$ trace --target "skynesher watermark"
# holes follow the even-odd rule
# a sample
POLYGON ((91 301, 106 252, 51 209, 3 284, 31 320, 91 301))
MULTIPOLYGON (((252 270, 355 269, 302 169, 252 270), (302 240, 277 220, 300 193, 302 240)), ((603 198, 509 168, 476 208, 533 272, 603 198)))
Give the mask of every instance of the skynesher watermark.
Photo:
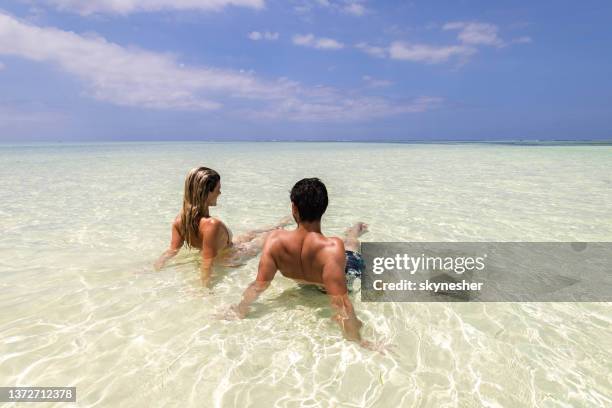
POLYGON ((431 302, 468 301, 494 302, 520 301, 603 302, 612 301, 612 243, 522 243, 510 242, 488 243, 433 243, 362 243, 362 251, 366 266, 362 279, 361 297, 363 301, 422 301, 431 302))
POLYGON ((394 290, 409 291, 413 291, 417 290, 422 291, 430 291, 435 293, 453 291, 482 290, 483 282, 468 282, 464 280, 457 282, 435 282, 426 280, 425 282, 415 282, 408 280, 402 280, 398 282, 384 282, 381 280, 375 280, 373 283, 374 290, 385 291, 394 290))

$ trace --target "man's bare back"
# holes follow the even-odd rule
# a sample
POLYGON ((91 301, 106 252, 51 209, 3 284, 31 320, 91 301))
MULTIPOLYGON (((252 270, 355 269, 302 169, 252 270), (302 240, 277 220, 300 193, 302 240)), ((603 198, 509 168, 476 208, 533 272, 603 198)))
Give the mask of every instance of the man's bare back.
POLYGON ((336 281, 344 279, 344 272, 345 254, 343 241, 336 237, 325 237, 322 233, 299 227, 293 231, 280 230, 272 232, 268 238, 262 254, 262 263, 273 262, 282 275, 301 283, 312 284, 323 286, 330 295, 341 295, 346 293, 346 285, 338 285, 336 281))

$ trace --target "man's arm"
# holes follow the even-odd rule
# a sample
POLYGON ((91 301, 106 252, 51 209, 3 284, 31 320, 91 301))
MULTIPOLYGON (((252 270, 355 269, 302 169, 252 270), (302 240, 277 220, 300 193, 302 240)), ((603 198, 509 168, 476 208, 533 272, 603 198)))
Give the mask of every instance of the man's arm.
POLYGON ((322 277, 334 314, 332 317, 339 325, 345 338, 350 341, 361 342, 360 329, 363 323, 356 317, 353 306, 348 296, 348 291, 346 285, 345 271, 344 273, 346 259, 342 242, 338 240, 337 245, 326 250, 325 258, 322 277))
POLYGON ((184 240, 180 233, 179 229, 179 225, 180 219, 176 218, 172 224, 171 241, 168 249, 162 253, 162 254, 155 263, 154 266, 155 270, 159 270, 164 267, 167 261, 176 255, 179 251, 182 246, 183 246, 184 240))
POLYGON ((244 292, 241 302, 237 305, 233 306, 232 309, 239 318, 244 318, 248 313, 251 305, 269 286, 277 271, 277 265, 273 255, 276 244, 275 234, 274 233, 269 236, 264 245, 258 268, 258 273, 255 281, 250 284, 244 292))

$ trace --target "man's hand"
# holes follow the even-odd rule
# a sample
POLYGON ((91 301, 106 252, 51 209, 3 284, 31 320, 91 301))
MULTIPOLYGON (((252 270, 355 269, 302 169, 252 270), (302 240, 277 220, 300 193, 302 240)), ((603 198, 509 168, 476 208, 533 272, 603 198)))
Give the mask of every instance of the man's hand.
POLYGON ((163 259, 161 258, 160 258, 154 263, 153 267, 156 272, 158 272, 161 270, 165 263, 163 259))
POLYGON ((361 340, 360 330, 363 325, 361 321, 352 312, 352 316, 348 316, 345 309, 337 309, 337 315, 332 316, 332 320, 336 321, 340 327, 342 331, 343 335, 345 339, 351 341, 360 342, 361 340))
POLYGON ((397 353, 393 350, 397 345, 389 343, 385 339, 379 340, 373 342, 368 340, 361 340, 359 344, 362 347, 369 350, 378 352, 384 355, 386 355, 391 352, 394 356, 399 357, 397 353))
POLYGON ((246 313, 240 310, 240 306, 235 304, 229 307, 223 311, 217 313, 213 316, 219 320, 229 320, 227 321, 236 320, 240 320, 246 318, 246 313))
POLYGON ((276 264, 272 255, 273 249, 272 250, 273 239, 268 239, 264 246, 258 269, 258 274, 256 280, 249 285, 244 292, 240 303, 236 305, 232 305, 226 312, 221 315, 223 320, 233 320, 245 318, 250 309, 250 305, 268 288, 277 270, 276 264))

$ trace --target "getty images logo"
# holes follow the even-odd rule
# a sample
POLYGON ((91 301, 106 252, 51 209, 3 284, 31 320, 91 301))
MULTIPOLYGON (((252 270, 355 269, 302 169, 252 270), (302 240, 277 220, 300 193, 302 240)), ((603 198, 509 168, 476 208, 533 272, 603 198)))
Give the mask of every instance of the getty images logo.
POLYGON ((451 271, 457 274, 462 274, 467 271, 481 271, 485 269, 485 264, 486 254, 480 257, 472 257, 458 256, 454 257, 428 256, 422 254, 419 256, 414 256, 404 253, 389 257, 374 257, 372 272, 378 275, 390 270, 405 271, 412 275, 419 271, 429 271, 433 270, 444 271, 451 271))

